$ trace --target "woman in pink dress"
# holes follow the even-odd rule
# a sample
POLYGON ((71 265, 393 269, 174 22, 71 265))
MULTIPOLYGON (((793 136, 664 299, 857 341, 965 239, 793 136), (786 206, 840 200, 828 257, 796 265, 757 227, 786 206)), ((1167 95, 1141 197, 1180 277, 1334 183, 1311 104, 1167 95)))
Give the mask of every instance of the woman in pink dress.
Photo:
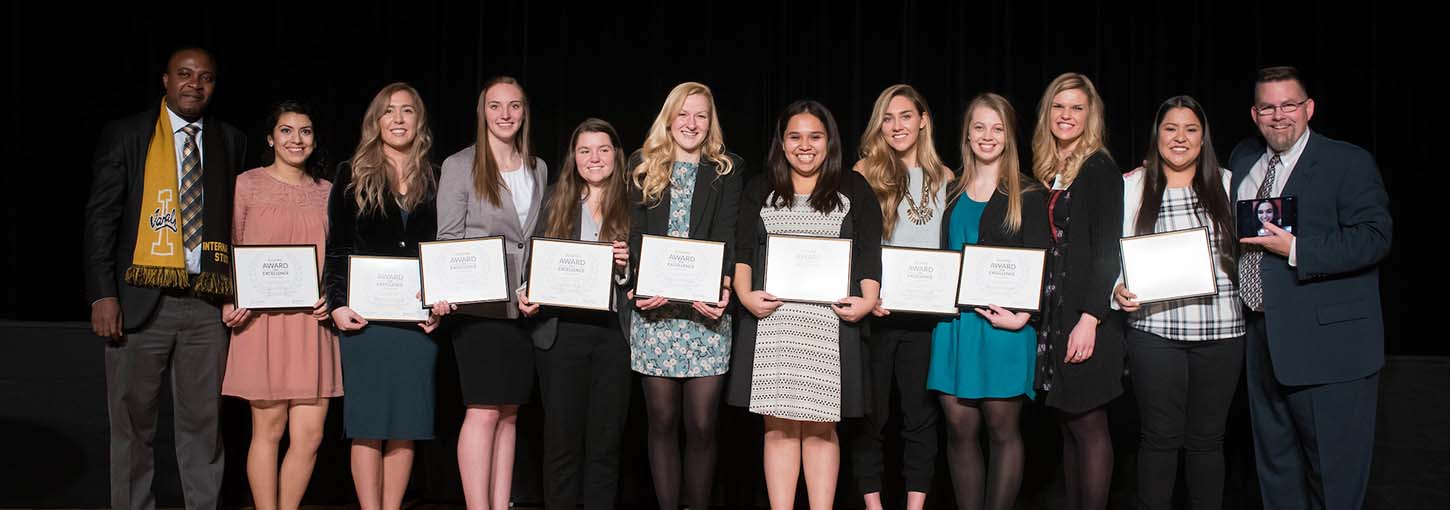
MULTIPOLYGON (((252 437, 247 458, 247 474, 257 510, 297 509, 314 467, 330 397, 343 395, 338 339, 326 324, 328 314, 323 300, 317 301, 312 311, 256 312, 228 305, 223 308, 223 320, 233 331, 221 393, 249 400, 252 413, 252 437), (290 428, 289 446, 278 470, 279 441, 290 428)), ((269 119, 270 132, 267 136, 271 163, 239 175, 235 185, 233 245, 280 244, 315 244, 320 268, 327 231, 327 201, 332 184, 322 178, 323 158, 312 157, 316 146, 315 132, 306 106, 286 100, 273 107, 269 119)))

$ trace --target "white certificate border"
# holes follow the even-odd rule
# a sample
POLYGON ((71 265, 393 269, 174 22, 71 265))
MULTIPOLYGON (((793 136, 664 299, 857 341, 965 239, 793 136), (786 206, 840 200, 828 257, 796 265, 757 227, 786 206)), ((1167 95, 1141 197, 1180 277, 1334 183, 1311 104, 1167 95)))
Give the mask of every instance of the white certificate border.
MULTIPOLYGON (((535 253, 534 249, 538 242, 569 243, 612 247, 612 242, 593 242, 569 239, 538 237, 530 238, 528 267, 531 282, 527 291, 527 295, 531 303, 556 307, 589 310, 612 311, 608 305, 601 307, 592 307, 561 303, 541 301, 535 301, 532 291, 534 287, 532 283, 534 273, 535 253)), ((611 273, 611 282, 606 288, 611 295, 606 297, 605 302, 611 301, 614 284, 611 273)))
POLYGON ((1218 291, 1217 287, 1216 272, 1213 265, 1214 261, 1211 236, 1209 236, 1207 226, 1135 236, 1119 239, 1120 246, 1119 259, 1124 286, 1130 289, 1132 288, 1127 279, 1126 264, 1122 253, 1124 244, 1132 241, 1172 235, 1181 235, 1187 232, 1196 231, 1202 231, 1205 242, 1205 248, 1209 254, 1209 265, 1208 269, 1209 285, 1213 290, 1205 293, 1194 294, 1161 298, 1151 300, 1137 301, 1141 304, 1158 303, 1177 300, 1198 298, 1216 295, 1218 291))
POLYGON ((500 241, 499 247, 500 257, 504 262, 505 277, 503 287, 505 297, 500 299, 462 301, 449 303, 458 305, 467 304, 490 303, 511 301, 509 295, 508 270, 504 236, 499 235, 477 238, 446 240, 419 242, 420 289, 422 296, 422 308, 430 308, 426 280, 423 276, 427 274, 422 253, 424 246, 484 241, 496 239, 500 241))
MULTIPOLYGON (((232 274, 234 290, 233 295, 234 304, 240 303, 239 288, 236 282, 240 281, 236 254, 237 250, 256 249, 275 249, 279 248, 290 249, 301 249, 306 248, 311 250, 312 254, 311 262, 314 267, 314 274, 319 278, 316 283, 317 295, 320 300, 322 296, 321 281, 322 273, 317 261, 317 247, 313 244, 249 244, 245 245, 232 245, 232 274)), ((259 307, 248 309, 256 311, 274 311, 278 312, 297 311, 312 311, 313 307, 259 307)))
POLYGON ((960 305, 955 302, 960 294, 961 279, 962 253, 958 251, 910 247, 882 246, 883 255, 886 250, 909 251, 928 252, 952 255, 956 257, 955 269, 958 273, 953 287, 951 311, 941 310, 924 310, 904 308, 885 308, 894 313, 900 312, 917 314, 947 316, 956 316, 961 313, 960 305))
MULTIPOLYGON (((643 260, 644 243, 643 238, 655 238, 673 242, 682 242, 712 245, 719 245, 722 251, 721 266, 716 272, 717 275, 722 275, 716 279, 722 282, 725 260, 724 253, 726 246, 725 242, 684 238, 647 234, 643 234, 641 239, 640 260, 643 260)), ((635 298, 650 298, 655 296, 638 293, 639 278, 636 274, 635 283, 635 298)), ((693 303, 695 300, 680 298, 674 298, 667 296, 661 296, 674 303, 693 303)), ((640 267, 638 271, 643 272, 645 267, 640 267)), ((718 301, 707 301, 706 303, 717 303, 718 301)))
MULTIPOLYGON (((357 259, 408 260, 418 261, 418 259, 413 257, 380 256, 362 255, 349 255, 348 298, 348 302, 347 307, 352 308, 350 304, 352 300, 353 292, 353 261, 357 259)), ((398 317, 364 316, 361 312, 357 312, 359 316, 368 321, 395 322, 406 322, 415 323, 420 321, 416 318, 412 317, 396 318, 398 317)), ((421 290, 422 275, 420 266, 418 278, 421 290)), ((420 307, 420 310, 428 308, 426 307, 420 307)))
MULTIPOLYGON (((854 267, 854 239, 847 238, 784 234, 767 234, 765 260, 768 269, 770 238, 791 238, 809 240, 838 242, 847 244, 847 257, 846 294, 841 298, 851 297, 851 274, 854 267)), ((777 296, 781 301, 786 302, 833 305, 840 301, 825 301, 784 298, 777 296)), ((767 269, 762 277, 762 290, 768 287, 768 271, 767 269)))
MULTIPOLYGON (((1040 313, 1043 299, 1043 278, 1047 270, 1047 250, 1039 248, 1013 247, 970 244, 966 244, 960 251, 962 255, 962 262, 964 266, 966 260, 965 253, 968 249, 982 249, 1036 252, 1041 254, 1043 262, 1036 281, 1037 308, 1026 308, 997 306, 1006 310, 1017 312, 1040 313)), ((958 305, 963 307, 978 308, 985 308, 992 304, 961 303, 960 298, 960 288, 962 284, 960 280, 966 276, 965 270, 959 270, 958 297, 958 305)))

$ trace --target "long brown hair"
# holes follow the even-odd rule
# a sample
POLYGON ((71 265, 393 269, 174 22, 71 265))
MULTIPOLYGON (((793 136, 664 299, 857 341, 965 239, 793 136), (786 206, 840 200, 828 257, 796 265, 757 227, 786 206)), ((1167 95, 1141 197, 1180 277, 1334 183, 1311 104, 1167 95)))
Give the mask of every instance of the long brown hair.
MULTIPOLYGON (((477 130, 472 174, 473 192, 497 208, 500 204, 500 189, 502 185, 501 170, 493 155, 488 139, 487 118, 485 112, 487 91, 498 84, 510 84, 519 88, 522 100, 523 115, 511 144, 520 157, 523 164, 530 167, 534 164, 530 133, 531 117, 527 95, 517 80, 509 76, 498 76, 487 81, 480 92, 476 109, 476 118, 477 130)), ((525 207, 521 203, 516 206, 525 207)))
POLYGON ((641 190, 644 203, 652 206, 658 204, 669 181, 674 154, 675 143, 671 133, 671 124, 689 96, 699 94, 709 102, 709 124, 705 138, 699 148, 702 161, 707 160, 715 164, 717 177, 729 174, 733 168, 733 163, 726 153, 724 139, 711 89, 706 85, 695 82, 686 82, 678 85, 671 90, 651 126, 643 145, 639 150, 640 163, 630 171, 634 185, 641 190))
POLYGON ((1134 227, 1136 235, 1153 234, 1160 212, 1162 198, 1167 182, 1164 172, 1164 162, 1159 150, 1159 128, 1168 113, 1176 108, 1185 108, 1192 112, 1202 127, 1202 143, 1200 152, 1195 162, 1196 170, 1190 187, 1199 199, 1198 204, 1207 214, 1216 234, 1214 242, 1218 249, 1220 266, 1232 279, 1237 280, 1238 274, 1235 263, 1237 246, 1235 229, 1228 196, 1224 189, 1223 176, 1212 142, 1208 120, 1200 103, 1186 94, 1167 99, 1158 109, 1150 136, 1147 153, 1145 157, 1144 182, 1139 210, 1134 227))
POLYGON ((436 186, 436 179, 428 155, 432 145, 432 137, 428 122, 427 110, 417 91, 407 83, 396 82, 386 86, 376 94, 369 104, 362 122, 360 139, 350 163, 352 175, 351 186, 355 193, 355 198, 360 214, 385 211, 384 205, 386 198, 393 195, 394 178, 390 163, 384 155, 381 134, 378 123, 386 111, 391 96, 398 91, 406 91, 411 95, 417 112, 417 124, 415 138, 408 151, 405 167, 399 170, 407 184, 408 193, 397 197, 400 208, 410 210, 433 196, 436 186))
POLYGON ((574 129, 558 180, 549 199, 550 216, 547 220, 546 237, 568 238, 579 221, 582 205, 589 192, 588 185, 576 168, 575 152, 580 137, 585 133, 603 133, 608 136, 613 147, 613 171, 604 184, 604 195, 600 203, 602 222, 599 240, 604 241, 624 240, 629 232, 629 223, 626 170, 624 152, 617 132, 608 122, 595 118, 587 118, 574 129))
POLYGON ((826 129, 827 143, 826 153, 819 156, 826 158, 820 164, 814 189, 807 200, 813 210, 825 214, 840 209, 844 205, 839 191, 845 177, 842 173, 842 152, 840 136, 834 117, 825 106, 815 100, 797 100, 786 107, 778 118, 767 158, 766 169, 773 196, 768 205, 777 209, 794 207, 795 194, 791 177, 793 170, 784 151, 784 138, 791 118, 801 113, 816 117, 826 129))
POLYGON ((1093 154, 1104 149, 1106 136, 1104 104, 1092 81, 1084 75, 1077 73, 1064 73, 1049 83, 1038 105, 1037 121, 1032 138, 1033 176, 1046 187, 1051 187, 1053 177, 1060 177, 1062 186, 1069 186, 1074 180, 1083 163, 1093 154), (1052 122, 1052 104, 1056 94, 1073 89, 1081 90, 1088 98, 1087 123, 1072 153, 1060 160, 1056 140, 1050 129, 1052 122))
POLYGON ((966 194, 967 188, 979 171, 977 157, 970 147, 971 120, 973 112, 978 108, 987 108, 996 112, 1002 120, 1003 132, 1001 136, 1002 152, 998 166, 998 180, 995 192, 1006 195, 1008 201, 1007 213, 1004 218, 1002 227, 1006 233, 1014 233, 1020 230, 1022 221, 1022 194, 1024 190, 1016 141, 1016 113, 1008 100, 998 94, 987 92, 976 96, 970 103, 964 115, 960 146, 963 162, 961 176, 951 192, 949 197, 957 197, 966 194))
POLYGON ((897 219, 898 205, 910 190, 906 189, 909 183, 908 170, 902 162, 900 154, 888 144, 881 125, 891 101, 896 97, 904 97, 911 101, 923 124, 913 148, 928 191, 920 200, 926 203, 935 200, 936 192, 953 179, 952 172, 941 160, 934 147, 931 117, 925 98, 910 85, 898 84, 887 88, 877 97, 860 144, 860 172, 871 186, 881 206, 883 225, 883 238, 891 240, 897 219))

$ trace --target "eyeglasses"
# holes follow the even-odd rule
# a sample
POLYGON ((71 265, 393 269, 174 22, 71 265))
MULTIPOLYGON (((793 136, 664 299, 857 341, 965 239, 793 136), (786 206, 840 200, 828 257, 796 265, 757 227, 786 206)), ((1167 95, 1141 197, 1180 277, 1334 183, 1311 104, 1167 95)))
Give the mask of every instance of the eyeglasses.
POLYGON ((1269 116, 1274 115, 1276 111, 1283 113, 1291 113, 1296 111, 1304 104, 1311 100, 1309 97, 1304 100, 1296 102, 1288 102, 1278 105, 1273 105, 1255 106, 1254 110, 1258 116, 1269 116))

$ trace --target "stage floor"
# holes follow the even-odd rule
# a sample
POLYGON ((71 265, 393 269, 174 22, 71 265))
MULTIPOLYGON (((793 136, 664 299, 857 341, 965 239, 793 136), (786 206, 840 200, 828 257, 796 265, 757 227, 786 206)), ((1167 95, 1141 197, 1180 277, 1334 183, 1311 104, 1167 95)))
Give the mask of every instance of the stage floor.
MULTIPOLYGON (((108 437, 101 341, 89 333, 88 324, 0 321, 0 436, 12 440, 2 457, 8 466, 0 480, 0 508, 105 508, 108 503, 108 437)), ((1382 373, 1375 457, 1367 509, 1450 508, 1450 357, 1389 357, 1382 373)), ((407 508, 419 510, 463 509, 454 446, 462 413, 451 352, 444 341, 438 369, 438 439, 420 443, 407 508)), ((723 405, 720 416, 719 456, 712 508, 766 508, 765 489, 761 476, 760 419, 740 409, 723 405)), ((1056 427, 1040 406, 1028 405, 1022 418, 1027 463, 1017 508, 1055 508, 1061 485, 1056 427)), ((338 409, 342 402, 335 401, 307 498, 308 510, 356 509, 338 409)), ((1258 490, 1253 470, 1247 417, 1241 387, 1231 414, 1226 444, 1225 507, 1258 508, 1258 490)), ((645 450, 642 400, 636 384, 624 440, 618 508, 655 509, 645 450)), ((1133 503, 1137 432, 1136 409, 1130 391, 1109 408, 1116 454, 1111 507, 1128 509, 1133 503)), ((246 403, 225 398, 222 411, 228 468, 222 498, 224 508, 248 508, 251 503, 244 472, 245 453, 250 430, 246 403)), ((521 411, 513 496, 519 509, 540 508, 541 504, 539 407, 527 406, 521 411)), ((163 509, 182 506, 172 445, 169 397, 164 396, 155 447, 157 454, 156 493, 163 509)), ((940 457, 928 508, 953 508, 945 460, 940 457)), ((861 508, 849 475, 849 452, 844 452, 836 507, 861 508)), ((887 478, 886 497, 900 496, 900 481, 887 478)), ((897 441, 886 445, 888 459, 900 453, 897 441)), ((888 462, 887 473, 899 469, 888 462)))

